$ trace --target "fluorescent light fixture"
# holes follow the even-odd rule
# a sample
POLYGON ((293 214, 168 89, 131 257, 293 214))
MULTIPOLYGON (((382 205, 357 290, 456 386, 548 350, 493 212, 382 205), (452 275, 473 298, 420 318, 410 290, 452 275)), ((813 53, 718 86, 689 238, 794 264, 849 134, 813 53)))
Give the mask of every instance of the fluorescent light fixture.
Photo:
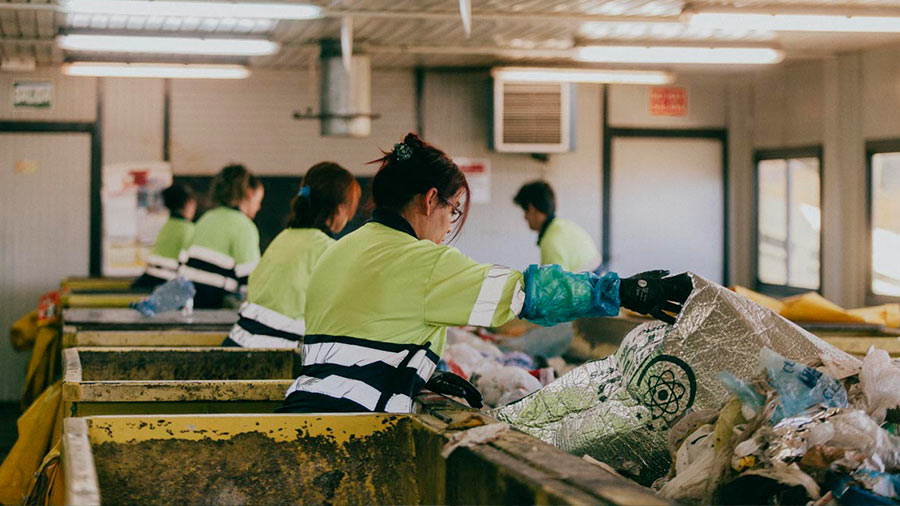
POLYGON ((784 56, 781 51, 769 48, 731 47, 691 47, 669 46, 635 46, 615 45, 599 46, 577 47, 577 59, 582 61, 614 63, 688 64, 772 64, 780 62, 784 56))
POLYGON ((307 4, 279 3, 221 2, 121 0, 63 0, 60 4, 62 12, 77 14, 102 14, 113 15, 215 18, 272 19, 299 20, 318 18, 321 14, 321 7, 307 4))
POLYGON ((72 34, 58 36, 59 47, 66 50, 96 52, 117 52, 216 55, 260 56, 274 54, 280 49, 278 43, 262 39, 235 39, 213 38, 171 37, 72 34))
POLYGON ((504 67, 492 68, 491 74, 494 78, 506 81, 522 82, 583 83, 608 83, 649 84, 657 85, 670 83, 675 79, 671 73, 660 71, 589 69, 545 68, 504 67))
POLYGON ((249 76, 249 71, 246 67, 239 65, 176 64, 134 63, 110 63, 76 62, 63 65, 63 74, 73 76, 112 77, 159 78, 227 79, 241 79, 249 76))
POLYGON ((703 28, 733 28, 778 31, 831 32, 861 32, 884 33, 900 33, 900 17, 878 16, 849 16, 805 14, 772 14, 748 12, 702 12, 689 15, 689 24, 694 27, 703 28))

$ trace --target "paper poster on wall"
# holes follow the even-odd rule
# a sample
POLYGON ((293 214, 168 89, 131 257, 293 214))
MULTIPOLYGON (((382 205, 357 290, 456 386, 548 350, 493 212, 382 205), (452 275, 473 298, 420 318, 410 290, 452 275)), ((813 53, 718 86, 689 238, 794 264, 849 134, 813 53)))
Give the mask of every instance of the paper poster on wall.
POLYGON ((52 107, 53 85, 51 81, 14 81, 12 85, 13 108, 25 108, 48 109, 52 107))
POLYGON ((470 188, 471 196, 471 203, 490 203, 490 188, 491 179, 490 174, 490 163, 488 159, 480 158, 463 158, 454 158, 454 160, 466 176, 470 188))
POLYGON ((688 102, 687 91, 685 87, 650 87, 649 107, 651 115, 658 116, 674 116, 678 117, 687 115, 688 102))
POLYGON ((159 231, 168 218, 168 211, 163 205, 161 192, 173 182, 170 165, 163 162, 131 162, 105 166, 103 170, 104 185, 102 190, 103 212, 103 276, 123 276, 138 275, 143 272, 145 263, 159 231))

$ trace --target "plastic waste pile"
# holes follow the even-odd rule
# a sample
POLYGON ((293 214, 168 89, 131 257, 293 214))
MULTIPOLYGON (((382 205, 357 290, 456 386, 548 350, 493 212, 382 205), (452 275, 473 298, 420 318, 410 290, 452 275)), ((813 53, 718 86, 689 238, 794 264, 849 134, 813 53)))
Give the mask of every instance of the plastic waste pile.
POLYGON ((490 341, 489 334, 482 337, 465 328, 449 328, 448 333, 448 342, 438 370, 448 370, 472 382, 482 392, 484 404, 491 407, 503 406, 522 398, 557 379, 554 370, 549 367, 540 367, 538 361, 527 354, 520 351, 502 352, 499 347, 490 341))
POLYGON ((695 412, 681 419, 669 432, 668 447, 672 463, 669 475, 653 484, 663 496, 681 502, 709 504, 900 504, 900 439, 897 435, 900 423, 900 367, 893 365, 886 351, 871 349, 857 372, 839 379, 810 366, 787 359, 765 347, 759 354, 760 374, 750 382, 741 381, 726 370, 719 378, 733 395, 722 409, 695 412))
POLYGON ((188 312, 192 309, 193 303, 193 299, 196 293, 193 283, 181 277, 176 277, 155 288, 149 297, 138 302, 132 303, 130 306, 146 316, 151 317, 157 314, 182 309, 188 312))
MULTIPOLYGON (((675 426, 704 412, 718 412, 726 405, 733 394, 720 379, 720 373, 727 371, 742 384, 750 386, 758 375, 760 353, 765 348, 798 363, 823 364, 823 371, 830 377, 842 379, 857 373, 862 362, 832 346, 768 309, 722 286, 692 274, 694 289, 674 325, 649 321, 630 331, 614 355, 579 366, 538 391, 492 412, 497 419, 559 448, 579 456, 587 455, 607 464, 620 473, 648 486, 670 474, 673 451, 669 444, 675 426)), ((824 388, 820 396, 837 394, 824 388)), ((756 398, 751 392, 745 391, 747 397, 756 398)))

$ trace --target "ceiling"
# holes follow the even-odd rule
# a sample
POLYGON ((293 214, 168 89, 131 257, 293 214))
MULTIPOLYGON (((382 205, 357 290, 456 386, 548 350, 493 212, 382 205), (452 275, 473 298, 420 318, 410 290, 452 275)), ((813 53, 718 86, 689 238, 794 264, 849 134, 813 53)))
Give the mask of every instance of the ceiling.
MULTIPOLYGON (((326 9, 321 19, 298 21, 142 17, 65 14, 56 9, 53 0, 0 0, 0 57, 35 59, 39 65, 53 65, 68 60, 93 59, 123 61, 122 56, 63 53, 54 42, 58 33, 91 32, 232 36, 260 36, 280 42, 283 46, 277 55, 249 59, 250 66, 270 68, 304 68, 316 63, 318 39, 339 37, 343 17, 353 19, 354 51, 370 53, 374 68, 422 66, 485 66, 504 63, 572 64, 571 49, 578 44, 612 42, 661 42, 681 44, 751 45, 782 48, 791 59, 816 58, 900 41, 900 34, 852 34, 700 30, 675 22, 686 7, 742 7, 784 8, 803 4, 794 0, 705 0, 688 4, 681 0, 473 0, 472 32, 467 38, 460 19, 458 0, 335 0, 314 2, 326 9)), ((900 0, 819 0, 813 4, 819 7, 830 5, 848 14, 868 9, 900 10, 900 0)), ((171 57, 172 61, 236 61, 229 59, 171 57)), ((129 61, 160 60, 160 56, 129 56, 129 61)))

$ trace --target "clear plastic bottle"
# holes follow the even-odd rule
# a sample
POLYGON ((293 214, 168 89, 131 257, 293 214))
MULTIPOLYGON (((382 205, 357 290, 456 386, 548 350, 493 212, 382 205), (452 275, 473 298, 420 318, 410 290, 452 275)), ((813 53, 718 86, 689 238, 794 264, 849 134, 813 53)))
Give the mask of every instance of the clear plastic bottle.
POLYGON ((185 307, 192 307, 193 298, 196 292, 194 285, 189 281, 181 277, 177 277, 157 287, 150 296, 139 302, 130 304, 132 308, 137 310, 146 316, 150 317, 160 313, 176 310, 185 307))

